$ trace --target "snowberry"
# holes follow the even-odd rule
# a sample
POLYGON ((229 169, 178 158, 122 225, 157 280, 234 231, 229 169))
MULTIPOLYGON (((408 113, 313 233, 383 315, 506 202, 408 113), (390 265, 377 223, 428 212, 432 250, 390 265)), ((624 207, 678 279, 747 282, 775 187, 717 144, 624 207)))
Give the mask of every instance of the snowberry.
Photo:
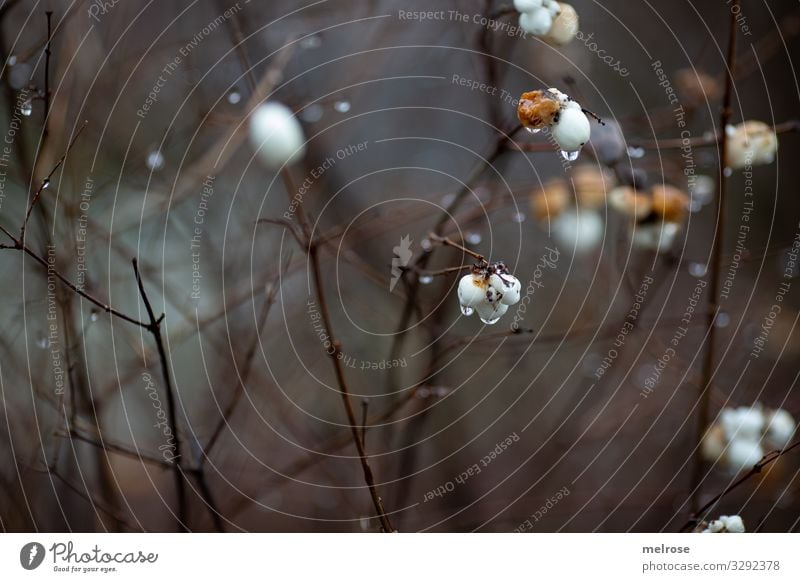
POLYGON ((579 205, 583 208, 595 209, 604 206, 607 192, 614 184, 614 178, 612 174, 604 169, 595 165, 583 164, 576 167, 572 172, 571 178, 574 185, 578 200, 579 205))
POLYGON ((730 516, 722 515, 719 519, 711 521, 707 524, 706 528, 702 530, 702 533, 744 533, 746 530, 742 518, 737 515, 730 516))
POLYGON ((553 234, 559 244, 567 248, 572 248, 577 253, 583 253, 594 249, 603 238, 604 230, 604 223, 598 212, 589 210, 584 211, 578 209, 574 211, 562 213, 553 222, 553 234))
POLYGON ((703 533, 721 533, 724 531, 725 527, 724 523, 720 519, 714 520, 710 522, 705 530, 703 530, 703 533))
POLYGON ((761 438, 765 425, 765 417, 763 412, 760 407, 743 407, 745 406, 734 409, 728 408, 723 409, 720 415, 720 423, 725 433, 728 440, 739 439, 745 439, 757 441, 761 438))
POLYGON ((303 156, 305 149, 305 139, 302 128, 291 110, 282 104, 269 102, 259 106, 252 115, 250 122, 250 139, 260 157, 270 168, 277 169, 284 165, 298 161, 303 156))
POLYGON ((578 15, 574 8, 570 5, 565 3, 558 3, 560 11, 553 21, 552 25, 547 33, 546 40, 554 44, 562 45, 569 43, 577 34, 579 25, 578 15))
POLYGON ((667 222, 681 222, 685 217, 688 211, 689 203, 689 198, 684 192, 677 188, 668 184, 660 184, 653 186, 652 191, 653 211, 667 222))
POLYGON ((747 121, 735 126, 726 126, 726 132, 727 146, 726 165, 734 169, 740 169, 749 166, 769 164, 774 161, 778 145, 778 140, 773 128, 760 121, 747 121))
POLYGON ((757 440, 753 440, 748 438, 735 438, 729 444, 726 457, 728 464, 733 471, 742 471, 751 469, 754 465, 760 461, 764 455, 763 449, 757 440))
POLYGON ((521 13, 530 12, 534 10, 542 7, 543 0, 513 0, 514 7, 517 11, 521 13))
POLYGON ((727 516, 722 515, 719 519, 723 524, 728 533, 745 533, 745 527, 742 519, 739 515, 727 516))
POLYGON ((561 110, 557 120, 553 126, 552 135, 563 152, 577 152, 590 139, 591 127, 588 119, 577 102, 571 101, 561 110))
POLYGON ((490 264, 483 261, 473 267, 472 273, 461 278, 458 289, 458 296, 462 313, 467 316, 476 311, 482 321, 487 324, 494 324, 507 311, 509 306, 515 304, 520 300, 521 284, 517 278, 510 274, 507 267, 501 262, 490 264))
POLYGON ((554 17, 560 13, 561 9, 560 3, 555 0, 543 0, 543 7, 548 10, 550 14, 554 17))
POLYGON ((796 430, 796 423, 792 416, 786 411, 781 409, 777 409, 768 416, 767 422, 766 437, 770 444, 776 448, 783 448, 789 443, 796 430))
POLYGON ((488 281, 482 276, 473 274, 469 274, 462 277, 459 283, 458 292, 459 301, 462 307, 473 308, 486 300, 486 294, 488 287, 488 281))
POLYGON ((673 246, 681 228, 679 224, 668 222, 651 223, 636 225, 633 232, 632 243, 636 249, 652 251, 659 253, 667 253, 673 246))
POLYGON ((653 202, 651 197, 644 194, 640 193, 630 186, 620 186, 613 189, 609 194, 609 203, 611 207, 623 214, 634 218, 637 220, 642 220, 651 214, 653 207, 653 202))
POLYGON ((489 284, 499 294, 501 303, 508 305, 514 305, 520 300, 521 292, 521 283, 517 278, 509 274, 502 275, 494 274, 490 277, 489 284))
POLYGON ((564 180, 556 179, 548 182, 542 188, 531 193, 530 203, 532 211, 535 217, 541 220, 552 219, 561 214, 570 205, 570 195, 564 180))
POLYGON ((549 10, 543 7, 526 12, 521 12, 519 20, 519 26, 527 33, 537 36, 542 36, 548 33, 553 23, 553 16, 549 10))

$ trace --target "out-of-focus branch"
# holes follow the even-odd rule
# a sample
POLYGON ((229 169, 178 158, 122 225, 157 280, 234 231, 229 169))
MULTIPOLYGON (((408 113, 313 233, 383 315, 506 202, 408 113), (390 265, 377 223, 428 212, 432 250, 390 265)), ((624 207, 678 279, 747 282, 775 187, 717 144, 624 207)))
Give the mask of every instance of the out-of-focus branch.
POLYGON ((696 425, 694 458, 691 482, 691 510, 696 512, 702 487, 704 461, 702 453, 702 441, 707 429, 710 406, 710 387, 714 375, 716 328, 715 322, 718 312, 718 298, 725 224, 727 185, 728 181, 725 172, 728 145, 728 141, 725 137, 732 111, 731 106, 732 100, 736 52, 737 27, 736 16, 739 12, 740 0, 734 0, 730 10, 729 36, 726 59, 726 80, 718 131, 720 141, 718 170, 719 196, 715 228, 715 234, 710 263, 709 302, 706 323, 708 341, 705 354, 702 379, 699 388, 698 398, 700 403, 696 425))
POLYGON ((763 469, 787 453, 800 446, 800 441, 799 441, 781 450, 775 450, 768 453, 746 473, 744 475, 724 489, 703 506, 693 512, 692 517, 681 527, 680 531, 685 532, 690 530, 703 520, 705 515, 724 497, 736 489, 756 475, 760 474, 763 469))
MULTIPOLYGON (((359 425, 352 406, 350 394, 339 354, 341 350, 341 346, 334 333, 325 295, 318 253, 320 248, 313 238, 306 219, 304 206, 300 203, 298 207, 297 214, 301 229, 308 237, 306 251, 308 255, 321 316, 333 349, 330 355, 354 443, 358 453, 365 480, 384 532, 395 532, 383 506, 383 502, 377 491, 374 478, 359 430, 359 425)), ((284 168, 281 175, 290 201, 296 192, 288 169, 284 168)))

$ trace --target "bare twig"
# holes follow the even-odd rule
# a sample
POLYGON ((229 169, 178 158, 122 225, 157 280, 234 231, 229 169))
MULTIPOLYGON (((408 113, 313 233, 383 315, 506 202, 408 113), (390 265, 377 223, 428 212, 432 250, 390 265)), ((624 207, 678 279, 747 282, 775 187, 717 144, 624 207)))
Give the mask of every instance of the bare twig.
POLYGON ((64 153, 41 183, 31 200, 21 227, 19 238, 20 244, 24 244, 25 240, 26 227, 32 212, 40 197, 43 191, 49 187, 51 178, 63 163, 76 141, 87 125, 89 121, 85 121, 83 125, 77 130, 64 153))
POLYGON ((20 250, 32 258, 43 267, 55 276, 71 290, 92 303, 104 311, 123 320, 143 328, 147 328, 148 324, 133 318, 115 309, 79 288, 67 278, 49 264, 48 261, 39 255, 27 246, 23 244, 21 240, 12 235, 6 228, 0 225, 0 230, 13 241, 13 245, 1 244, 0 249, 20 250))
POLYGON ((52 34, 51 27, 52 11, 46 11, 47 23, 47 42, 45 46, 45 67, 44 90, 43 136, 47 136, 47 123, 50 110, 50 102, 51 98, 50 91, 50 66, 51 48, 52 34))
POLYGON ((175 449, 173 468, 176 492, 178 499, 178 513, 177 518, 179 531, 188 531, 187 525, 187 516, 186 497, 184 487, 184 481, 180 465, 181 453, 181 444, 177 428, 176 404, 173 386, 166 351, 164 345, 160 327, 165 315, 156 318, 150 302, 145 290, 136 259, 134 258, 132 263, 139 291, 149 319, 149 323, 145 327, 152 335, 155 341, 161 364, 162 374, 164 379, 168 406, 168 422, 174 439, 175 449))
MULTIPOLYGON (((341 344, 335 337, 325 295, 318 253, 319 249, 316 241, 312 240, 302 203, 298 207, 297 215, 302 231, 309 237, 306 249, 311 267, 314 285, 322 319, 334 349, 330 355, 352 436, 353 441, 356 446, 366 483, 383 529, 386 533, 395 531, 384 509, 382 500, 378 493, 373 475, 359 430, 359 426, 352 405, 349 390, 339 354, 341 350, 341 344)), ((282 174, 288 197, 292 200, 295 190, 288 170, 284 167, 282 174)))
POLYGON ((484 256, 457 243, 446 237, 442 237, 435 233, 431 233, 427 236, 431 241, 436 242, 443 246, 448 246, 457 249, 481 262, 487 262, 484 256))
POLYGON ((775 450, 768 453, 746 473, 744 475, 724 489, 703 506, 693 512, 692 516, 680 529, 681 532, 689 531, 704 519, 705 515, 715 506, 717 502, 747 481, 756 475, 760 474, 763 469, 787 453, 800 446, 800 441, 799 441, 781 450, 775 450))

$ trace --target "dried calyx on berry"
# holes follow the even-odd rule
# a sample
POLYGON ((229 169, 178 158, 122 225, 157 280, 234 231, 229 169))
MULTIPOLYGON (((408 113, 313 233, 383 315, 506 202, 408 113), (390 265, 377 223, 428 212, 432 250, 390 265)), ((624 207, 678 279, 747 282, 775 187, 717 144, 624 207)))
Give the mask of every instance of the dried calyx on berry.
POLYGON ((515 304, 520 300, 521 290, 521 282, 511 274, 508 268, 503 262, 490 263, 483 261, 473 266, 471 273, 462 277, 458 287, 458 295, 461 311, 464 315, 469 316, 476 312, 483 323, 491 325, 497 322, 506 312, 509 306, 515 304))
POLYGON ((582 108, 578 102, 556 88, 551 88, 545 91, 537 90, 523 93, 519 101, 517 112, 520 123, 531 132, 536 133, 546 128, 550 129, 553 138, 558 145, 564 158, 571 161, 576 159, 580 150, 590 138, 591 128, 587 114, 593 117, 602 123, 597 116, 582 108))

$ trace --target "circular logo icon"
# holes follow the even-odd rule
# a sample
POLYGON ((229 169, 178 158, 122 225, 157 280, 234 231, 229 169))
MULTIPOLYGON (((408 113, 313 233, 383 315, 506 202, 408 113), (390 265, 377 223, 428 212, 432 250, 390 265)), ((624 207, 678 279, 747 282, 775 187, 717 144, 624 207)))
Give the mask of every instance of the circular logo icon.
POLYGON ((20 562, 23 568, 27 570, 33 570, 40 566, 45 557, 45 549, 42 544, 35 542, 30 542, 23 546, 20 552, 20 562))

